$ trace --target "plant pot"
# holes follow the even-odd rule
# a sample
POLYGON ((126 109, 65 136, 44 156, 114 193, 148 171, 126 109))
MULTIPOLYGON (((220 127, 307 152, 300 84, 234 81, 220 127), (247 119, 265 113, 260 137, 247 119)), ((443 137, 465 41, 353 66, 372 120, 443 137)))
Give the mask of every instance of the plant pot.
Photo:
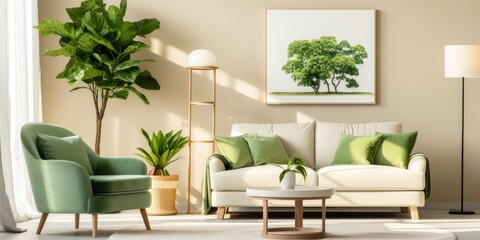
POLYGON ((295 186, 296 179, 296 175, 295 172, 291 171, 285 174, 281 182, 280 181, 281 189, 293 189, 295 186))
POLYGON ((178 185, 179 175, 165 176, 150 176, 152 179, 152 187, 150 190, 152 197, 152 201, 151 205, 147 210, 148 215, 174 215, 177 213, 176 204, 176 193, 178 185))

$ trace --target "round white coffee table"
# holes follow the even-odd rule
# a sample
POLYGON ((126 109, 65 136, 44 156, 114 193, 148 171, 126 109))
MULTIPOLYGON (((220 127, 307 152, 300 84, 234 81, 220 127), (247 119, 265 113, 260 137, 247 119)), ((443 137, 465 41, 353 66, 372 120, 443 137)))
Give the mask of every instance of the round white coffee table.
POLYGON ((250 197, 262 199, 263 201, 263 230, 261 235, 263 238, 276 239, 312 239, 325 238, 325 228, 326 210, 325 201, 333 195, 335 191, 330 187, 308 186, 297 186, 293 189, 284 190, 278 187, 247 188, 246 193, 250 197), (269 228, 268 225, 268 200, 295 200, 295 227, 269 228), (321 230, 317 228, 303 228, 303 200, 312 200, 314 199, 322 199, 322 226, 321 230))

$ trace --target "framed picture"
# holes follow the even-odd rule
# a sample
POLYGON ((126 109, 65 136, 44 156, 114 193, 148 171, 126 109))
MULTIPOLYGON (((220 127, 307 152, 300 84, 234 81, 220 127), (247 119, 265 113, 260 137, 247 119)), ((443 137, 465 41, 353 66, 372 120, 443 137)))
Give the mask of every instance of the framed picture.
POLYGON ((266 100, 267 104, 376 104, 376 71, 375 20, 376 10, 293 10, 267 9, 266 14, 266 100))

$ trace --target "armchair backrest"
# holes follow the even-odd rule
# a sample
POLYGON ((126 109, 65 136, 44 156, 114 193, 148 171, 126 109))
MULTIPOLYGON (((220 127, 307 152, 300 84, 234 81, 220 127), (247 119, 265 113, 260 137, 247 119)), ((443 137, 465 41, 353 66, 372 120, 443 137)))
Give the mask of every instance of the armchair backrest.
POLYGON ((75 134, 68 130, 64 128, 54 125, 43 123, 28 123, 22 127, 21 132, 21 140, 25 150, 36 159, 40 159, 40 157, 36 142, 37 136, 40 133, 52 136, 62 137, 74 136, 75 134))
MULTIPOLYGON (((44 123, 27 123, 22 128, 20 134, 24 154, 37 210, 44 213, 55 212, 86 212, 88 207, 88 200, 92 193, 91 185, 88 173, 82 166, 69 164, 64 164, 69 161, 60 160, 50 161, 42 161, 37 145, 37 134, 43 134, 62 138, 76 135, 72 132, 62 127, 44 123), (73 188, 73 192, 69 193, 67 192, 73 188)), ((85 150, 92 151, 85 143, 85 150)), ((88 153, 90 163, 92 159, 88 153)))
MULTIPOLYGON (((36 122, 32 122, 24 125, 21 130, 21 141, 24 147, 25 156, 27 159, 29 154, 34 159, 41 159, 36 143, 37 137, 39 133, 62 138, 76 135, 76 134, 62 127, 56 125, 36 122)), ((86 144, 84 144, 85 149, 89 158, 90 163, 93 169, 95 169, 97 165, 98 161, 98 155, 86 144)))

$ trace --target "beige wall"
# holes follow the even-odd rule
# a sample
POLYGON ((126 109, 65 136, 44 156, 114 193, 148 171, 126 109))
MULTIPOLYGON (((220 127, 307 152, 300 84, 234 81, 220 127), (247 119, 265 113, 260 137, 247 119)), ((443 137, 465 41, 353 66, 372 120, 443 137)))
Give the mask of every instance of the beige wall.
MULTIPOLYGON (((461 95, 460 80, 445 79, 443 63, 444 44, 480 44, 479 13, 480 1, 474 0, 316 0, 202 0, 130 0, 126 19, 133 20, 153 17, 161 20, 161 29, 153 33, 145 42, 153 47, 142 53, 140 57, 155 59, 155 63, 143 64, 159 79, 162 90, 145 92, 152 103, 146 106, 133 95, 128 101, 116 100, 110 101, 104 122, 102 153, 111 156, 132 156, 137 146, 146 146, 138 130, 142 127, 151 131, 159 129, 183 129, 186 133, 188 124, 188 77, 185 68, 187 54, 196 48, 207 48, 216 53, 219 63, 218 86, 217 135, 228 135, 232 122, 292 122, 316 119, 324 121, 349 122, 399 121, 404 123, 404 131, 419 130, 415 151, 425 152, 430 158, 433 188, 433 195, 429 206, 449 207, 448 203, 459 201, 460 169, 460 117, 461 95), (377 34, 378 104, 371 106, 269 106, 264 103, 265 79, 265 12, 267 8, 322 9, 378 9, 377 34)), ((62 125, 81 135, 92 146, 94 139, 94 111, 88 92, 68 93, 69 87, 64 80, 55 80, 55 75, 62 70, 67 60, 60 58, 41 57, 44 121, 62 125)), ((480 194, 477 190, 480 179, 480 147, 476 137, 480 132, 480 111, 478 107, 480 81, 468 79, 466 91, 466 170, 465 201, 480 203, 480 194)), ((40 18, 68 20, 64 8, 77 6, 81 1, 43 0, 39 2, 40 18)), ((200 184, 203 174, 204 158, 194 159, 192 200, 196 206, 200 206, 200 184)), ((187 159, 172 164, 171 173, 180 173, 179 208, 184 209, 187 173, 187 159)), ((57 37, 42 37, 41 50, 57 48, 57 37)), ((197 126, 197 132, 207 131, 201 126, 197 126)), ((180 154, 186 157, 186 149, 180 154)), ((116 4, 120 1, 106 1, 116 4)))

